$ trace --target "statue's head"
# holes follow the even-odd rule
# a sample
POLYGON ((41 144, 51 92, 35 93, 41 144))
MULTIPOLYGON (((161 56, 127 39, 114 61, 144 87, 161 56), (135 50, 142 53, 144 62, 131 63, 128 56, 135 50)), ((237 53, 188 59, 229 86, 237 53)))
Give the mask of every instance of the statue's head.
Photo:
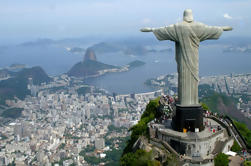
POLYGON ((186 9, 183 14, 183 20, 187 22, 193 22, 193 17, 192 10, 190 9, 186 9))

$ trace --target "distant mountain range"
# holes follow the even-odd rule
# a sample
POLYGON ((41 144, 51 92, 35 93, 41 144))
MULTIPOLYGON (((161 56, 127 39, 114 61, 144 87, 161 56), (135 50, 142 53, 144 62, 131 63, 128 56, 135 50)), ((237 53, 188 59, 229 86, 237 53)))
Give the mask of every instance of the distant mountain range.
MULTIPOLYGON (((112 39, 103 38, 99 37, 77 38, 59 40, 41 39, 16 45, 0 46, 0 67, 4 67, 9 66, 14 63, 19 64, 25 64, 28 66, 41 66, 50 75, 56 75, 68 72, 73 65, 82 60, 82 56, 85 52, 86 48, 90 47, 99 55, 98 58, 110 53, 118 56, 116 60, 115 58, 111 64, 121 64, 119 61, 120 57, 126 59, 125 55, 129 55, 128 59, 135 56, 142 56, 150 54, 162 54, 160 53, 171 55, 170 51, 174 52, 174 46, 173 42, 165 42, 167 41, 160 42, 152 35, 147 35, 147 37, 132 37, 112 39), (118 62, 115 61, 118 59, 118 62)), ((243 55, 250 54, 250 48, 245 46, 251 45, 251 38, 245 37, 233 37, 225 38, 223 37, 218 40, 201 42, 202 47, 200 49, 200 55, 205 55, 209 54, 215 55, 219 53, 217 57, 217 62, 229 60, 227 64, 230 66, 234 66, 237 62, 233 54, 228 57, 224 56, 220 51, 230 52, 232 51, 243 55), (206 49, 212 45, 220 48, 218 52, 213 51, 217 49, 206 49)), ((248 67, 246 62, 250 61, 250 56, 242 56, 239 58, 242 69, 235 69, 235 71, 247 71, 248 67)), ((104 62, 109 64, 109 62, 105 61, 104 62)))
POLYGON ((224 49, 223 52, 226 53, 251 53, 251 44, 250 46, 244 45, 242 46, 230 46, 224 49))
MULTIPOLYGON (((73 51, 80 52, 78 51, 83 51, 83 48, 79 49, 78 45, 81 45, 87 43, 97 43, 92 46, 92 48, 97 52, 114 52, 118 51, 125 50, 128 48, 135 49, 132 47, 136 47, 148 45, 162 45, 167 43, 160 42, 153 37, 154 36, 142 37, 136 37, 120 38, 111 40, 109 39, 99 37, 95 37, 91 36, 92 37, 80 38, 70 38, 59 40, 54 40, 46 38, 33 41, 25 42, 18 45, 21 46, 34 46, 55 45, 75 45, 75 47, 73 47, 73 51)), ((217 40, 211 40, 205 41, 201 43, 202 45, 213 44, 223 44, 240 46, 241 45, 251 44, 251 37, 224 37, 217 40)), ((0 46, 0 48, 4 48, 6 47, 0 46)))
POLYGON ((38 85, 45 82, 47 83, 51 81, 51 79, 44 71, 41 67, 34 67, 30 68, 26 68, 18 72, 9 72, 8 74, 12 77, 6 80, 0 81, 0 104, 5 104, 5 100, 9 99, 13 99, 15 96, 21 99, 24 99, 26 95, 28 95, 30 94, 30 90, 27 89, 27 86, 29 82, 29 78, 33 78, 32 79, 34 85, 38 85))
POLYGON ((93 44, 95 45, 91 46, 91 49, 96 51, 94 52, 105 53, 116 52, 121 51, 125 49, 125 46, 121 45, 122 44, 114 43, 103 42, 95 44, 93 44))
POLYGON ((66 48, 66 50, 74 54, 80 54, 86 51, 84 50, 86 49, 78 47, 74 47, 72 48, 66 48))
POLYGON ((51 39, 39 39, 35 41, 33 41, 25 42, 19 45, 22 46, 36 46, 41 45, 39 46, 44 45, 49 45, 54 44, 57 42, 51 39))
POLYGON ((127 55, 132 55, 141 56, 146 54, 149 53, 153 52, 153 53, 157 52, 161 52, 172 51, 172 49, 171 48, 165 49, 159 49, 161 50, 153 49, 149 49, 142 43, 125 43, 119 42, 121 43, 106 42, 103 42, 96 44, 91 47, 94 51, 101 53, 121 52, 122 52, 127 55))

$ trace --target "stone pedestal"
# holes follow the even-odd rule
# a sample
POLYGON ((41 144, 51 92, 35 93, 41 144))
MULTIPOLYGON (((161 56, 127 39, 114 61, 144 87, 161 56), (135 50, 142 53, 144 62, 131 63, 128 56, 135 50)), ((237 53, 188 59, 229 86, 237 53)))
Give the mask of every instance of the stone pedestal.
POLYGON ((171 124, 173 119, 169 119, 163 124, 152 122, 148 123, 148 125, 150 136, 150 140, 157 142, 156 146, 163 145, 159 148, 167 149, 170 152, 178 156, 179 159, 183 161, 188 164, 182 166, 197 166, 201 165, 206 166, 214 166, 213 162, 216 154, 220 153, 224 153, 228 152, 231 148, 234 142, 234 138, 228 132, 227 126, 221 124, 222 123, 219 119, 215 120, 210 118, 205 118, 203 119, 211 124, 209 125, 205 125, 203 130, 197 133, 195 132, 186 132, 186 133, 173 130, 171 124))
POLYGON ((201 105, 182 106, 177 104, 176 107, 176 111, 175 115, 172 120, 172 127, 174 130, 182 132, 184 128, 185 129, 188 131, 196 132, 195 131, 196 128, 200 130, 198 131, 202 131, 204 129, 203 122, 203 110, 201 106, 201 105))

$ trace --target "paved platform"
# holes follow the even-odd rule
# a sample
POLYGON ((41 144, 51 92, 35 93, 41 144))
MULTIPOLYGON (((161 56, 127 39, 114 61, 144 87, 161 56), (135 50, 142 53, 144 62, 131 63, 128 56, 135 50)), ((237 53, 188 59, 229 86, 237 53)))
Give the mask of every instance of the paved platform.
POLYGON ((243 158, 242 158, 239 156, 233 156, 229 157, 230 162, 229 165, 230 166, 237 166, 241 165, 244 161, 243 158))
POLYGON ((223 132, 224 129, 220 124, 213 120, 208 118, 204 118, 204 122, 208 123, 207 124, 204 129, 204 130, 201 131, 196 133, 195 132, 191 132, 189 131, 185 133, 176 131, 172 129, 171 124, 171 119, 166 120, 164 124, 161 124, 155 123, 151 125, 155 128, 157 128, 161 132, 168 133, 166 134, 171 135, 182 138, 183 139, 190 139, 188 140, 195 139, 204 139, 209 138, 220 132, 220 133, 223 132), (220 127, 220 130, 218 130, 218 127, 220 127))

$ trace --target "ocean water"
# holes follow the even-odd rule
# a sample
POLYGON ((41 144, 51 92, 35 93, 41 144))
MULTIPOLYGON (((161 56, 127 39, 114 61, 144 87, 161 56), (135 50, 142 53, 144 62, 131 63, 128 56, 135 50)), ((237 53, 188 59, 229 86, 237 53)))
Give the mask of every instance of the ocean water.
MULTIPOLYGON (((175 59, 175 52, 165 52, 163 53, 152 53, 147 55, 141 56, 128 56, 116 54, 107 54, 99 55, 98 59, 103 62, 115 65, 122 65, 134 60, 140 60, 145 62, 146 64, 127 72, 119 73, 112 73, 96 78, 91 78, 86 80, 87 84, 95 85, 95 86, 106 89, 111 93, 115 92, 120 94, 137 93, 152 91, 152 89, 144 84, 145 81, 150 78, 154 78, 158 76, 172 73, 177 72, 177 67, 175 59)), ((234 73, 251 73, 251 54, 243 53, 223 53, 223 49, 222 46, 213 45, 205 46, 200 46, 199 65, 199 72, 200 76, 215 75, 227 74, 234 73)))
MULTIPOLYGON (((174 51, 169 52, 155 53, 150 53, 146 55, 126 55, 120 52, 114 53, 104 53, 106 54, 96 53, 98 60, 104 63, 121 66, 135 60, 140 60, 145 62, 145 65, 133 69, 127 72, 117 73, 111 73, 95 78, 90 78, 85 80, 86 83, 105 89, 112 93, 114 92, 120 94, 136 93, 152 91, 149 87, 145 86, 144 83, 147 79, 176 72, 177 70, 174 51)), ((65 46, 54 45, 22 46, 19 45, 0 49, 0 67, 5 67, 11 64, 16 63, 25 64, 29 66, 40 66, 50 75, 58 75, 66 72, 76 63, 83 59, 83 54, 72 54, 66 50, 65 46)), ((235 73, 251 73, 251 53, 223 53, 223 45, 200 45, 199 66, 199 71, 201 76, 210 75, 215 75, 235 73)))
POLYGON ((10 65, 15 63, 24 64, 28 66, 28 67, 35 66, 40 66, 50 75, 56 75, 67 72, 75 63, 82 60, 83 55, 72 54, 65 49, 64 47, 56 45, 42 45, 28 46, 24 46, 18 45, 20 46, 13 46, 0 49, 0 67, 2 68, 10 65))

